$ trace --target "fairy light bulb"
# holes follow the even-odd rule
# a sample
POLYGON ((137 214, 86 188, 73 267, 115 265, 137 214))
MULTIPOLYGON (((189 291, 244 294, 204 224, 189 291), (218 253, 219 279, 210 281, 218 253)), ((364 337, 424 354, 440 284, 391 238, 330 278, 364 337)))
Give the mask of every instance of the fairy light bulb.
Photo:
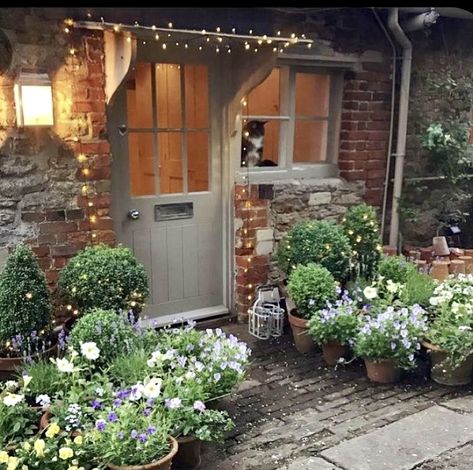
POLYGON ((127 42, 129 42, 130 44, 131 40, 131 36, 127 36, 127 42))
POLYGON ((233 27, 232 29, 232 33, 235 33, 236 32, 236 28, 233 27))
POLYGON ((86 155, 82 153, 81 153, 77 156, 77 160, 81 163, 84 163, 87 159, 86 155))
POLYGON ((94 205, 92 201, 89 201, 88 203, 88 207, 93 207, 93 205, 94 205))
POLYGON ((29 293, 25 293, 27 294, 25 295, 28 300, 30 300, 33 296, 31 292, 27 292, 29 293))
POLYGON ((72 304, 71 306, 70 304, 66 306, 66 309, 69 311, 73 310, 72 309, 72 304))
POLYGON ((85 176, 89 176, 90 174, 90 170, 88 168, 84 168, 82 171, 83 175, 85 176))
POLYGON ((173 28, 173 23, 171 22, 169 22, 168 25, 169 28, 173 28))
POLYGON ((308 49, 311 49, 312 47, 312 43, 308 43, 307 46, 308 49))
POLYGON ((159 40, 160 38, 159 34, 157 33, 156 32, 155 39, 155 40, 159 40))
POLYGON ((94 214, 90 216, 90 222, 94 224, 95 223, 97 222, 97 216, 94 214))
POLYGON ((184 48, 188 49, 186 48, 188 48, 188 44, 186 42, 184 45, 184 48))
POLYGON ((166 43, 163 43, 162 45, 162 49, 165 50, 167 49, 167 47, 166 43))
POLYGON ((216 30, 216 32, 220 32, 221 31, 220 27, 217 27, 216 30))
POLYGON ((64 32, 67 34, 71 33, 70 32, 70 30, 67 26, 64 28, 64 32))
POLYGON ((151 28, 153 31, 156 30, 156 26, 154 25, 152 25, 151 28))
POLYGON ((246 43, 245 46, 245 50, 249 50, 250 48, 250 47, 249 43, 246 43))
POLYGON ((202 51, 203 47, 202 49, 202 46, 199 46, 198 50, 201 51, 202 51))
POLYGON ((119 32, 120 29, 118 25, 114 25, 113 28, 114 32, 119 32))

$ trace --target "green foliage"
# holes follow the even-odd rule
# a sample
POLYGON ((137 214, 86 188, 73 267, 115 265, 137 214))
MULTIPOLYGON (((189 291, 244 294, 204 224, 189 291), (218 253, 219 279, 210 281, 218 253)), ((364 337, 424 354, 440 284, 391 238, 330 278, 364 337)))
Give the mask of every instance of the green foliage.
POLYGON ((133 385, 143 379, 143 374, 148 368, 147 362, 151 355, 146 349, 134 349, 134 350, 125 354, 120 354, 113 359, 110 364, 109 375, 114 382, 124 387, 133 385))
POLYGON ((2 346, 16 335, 27 337, 35 330, 39 332, 49 324, 51 311, 51 300, 45 277, 38 264, 36 257, 30 248, 20 244, 8 258, 4 269, 0 276, 0 342, 2 346))
POLYGON ((329 222, 321 221, 312 221, 308 220, 299 222, 290 229, 286 237, 280 242, 276 256, 278 265, 283 272, 289 276, 296 266, 300 264, 305 265, 309 263, 316 263, 321 265, 330 271, 337 280, 342 281, 348 276, 350 250, 350 244, 341 227, 329 222))
POLYGON ((112 310, 93 309, 87 312, 77 321, 72 330, 69 339, 69 343, 76 351, 80 352, 82 343, 94 342, 100 351, 99 357, 94 361, 94 365, 98 367, 108 366, 112 360, 120 354, 126 354, 133 350, 135 338, 135 334, 133 329, 122 316, 118 315, 112 310))
POLYGON ((333 276, 327 269, 320 265, 314 263, 310 263, 306 265, 300 265, 290 274, 288 285, 288 291, 297 308, 297 316, 308 319, 317 311, 325 307, 327 301, 331 301, 335 300, 337 296, 336 289, 337 285, 333 276))
POLYGON ((62 378, 60 373, 57 368, 52 362, 45 359, 33 362, 26 362, 21 368, 21 375, 29 375, 32 379, 28 388, 28 396, 36 398, 39 395, 46 394, 52 397, 62 389, 62 378))
POLYGON ((343 345, 351 343, 355 338, 359 323, 360 318, 352 300, 345 296, 344 299, 328 306, 324 309, 320 310, 309 319, 309 333, 317 344, 324 344, 330 342, 337 342, 343 345))
POLYGON ((408 280, 410 275, 417 270, 416 266, 412 263, 402 256, 384 256, 380 261, 378 267, 378 274, 386 279, 388 279, 396 283, 406 284, 408 280))
POLYGON ((406 282, 400 296, 401 301, 406 305, 411 305, 418 304, 425 308, 429 307, 429 301, 437 285, 436 281, 428 275, 417 271, 412 271, 408 274, 406 282))
POLYGON ((66 301, 77 306, 81 312, 89 309, 96 308, 140 312, 149 292, 147 276, 143 265, 139 263, 128 248, 122 247, 114 248, 101 244, 86 248, 71 259, 67 266, 61 270, 59 280, 59 288, 66 301))
POLYGON ((368 278, 372 278, 376 272, 378 263, 380 258, 381 240, 378 220, 375 211, 373 207, 364 203, 352 207, 348 209, 342 222, 342 227, 351 244, 352 250, 352 258, 354 265, 352 275, 354 277, 362 276, 368 278))

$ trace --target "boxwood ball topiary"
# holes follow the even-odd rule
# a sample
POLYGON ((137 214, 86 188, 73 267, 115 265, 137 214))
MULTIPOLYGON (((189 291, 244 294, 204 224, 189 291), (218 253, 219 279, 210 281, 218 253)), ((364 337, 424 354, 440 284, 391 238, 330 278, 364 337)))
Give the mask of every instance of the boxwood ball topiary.
POLYGON ((34 330, 39 331, 48 326, 52 308, 50 294, 44 274, 38 264, 37 259, 30 247, 20 244, 8 258, 4 269, 0 275, 0 339, 2 346, 16 335, 29 336, 34 330))
POLYGON ((292 272, 289 278, 288 286, 288 291, 297 308, 297 316, 303 318, 309 319, 316 311, 326 307, 326 301, 334 301, 337 297, 337 284, 333 276, 327 269, 320 265, 314 263, 310 263, 306 265, 299 265, 292 272))
POLYGON ((76 322, 71 332, 67 343, 80 353, 82 343, 95 342, 100 351, 99 358, 94 361, 94 365, 99 366, 106 366, 110 364, 112 360, 120 354, 125 354, 133 350, 134 340, 136 336, 132 326, 127 322, 123 316, 117 314, 114 310, 93 309, 85 312, 83 316, 76 322))
POLYGON ((346 280, 349 268, 350 246, 348 238, 346 237, 341 228, 333 223, 322 221, 314 221, 306 220, 298 223, 291 228, 285 238, 280 242, 277 253, 277 261, 280 268, 286 275, 290 275, 291 271, 299 264, 317 263, 328 269, 337 280, 346 280))
POLYGON ((114 248, 101 244, 86 248, 71 259, 69 263, 61 270, 59 280, 59 288, 65 301, 76 306, 80 312, 90 309, 97 308, 127 311, 131 310, 136 314, 142 310, 146 298, 149 292, 147 275, 143 265, 139 263, 129 249, 121 246, 114 248))

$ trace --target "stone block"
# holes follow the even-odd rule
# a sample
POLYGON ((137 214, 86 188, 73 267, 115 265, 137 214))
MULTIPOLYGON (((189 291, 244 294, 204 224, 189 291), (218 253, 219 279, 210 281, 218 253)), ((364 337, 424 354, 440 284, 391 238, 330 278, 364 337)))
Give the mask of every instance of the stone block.
POLYGON ((331 204, 330 203, 332 199, 332 194, 329 192, 317 192, 319 193, 314 193, 310 194, 309 201, 309 206, 316 206, 320 205, 331 204))
POLYGON ((257 242, 268 241, 272 241, 273 239, 274 234, 274 230, 270 228, 266 228, 268 229, 262 229, 256 230, 256 238, 257 242))
POLYGON ((2 248, 0 248, 0 272, 2 271, 6 263, 6 261, 8 257, 8 249, 4 247, 2 248))
POLYGON ((256 247, 256 254, 259 255, 268 255, 272 253, 273 251, 273 247, 274 245, 272 240, 264 241, 257 242, 256 247))

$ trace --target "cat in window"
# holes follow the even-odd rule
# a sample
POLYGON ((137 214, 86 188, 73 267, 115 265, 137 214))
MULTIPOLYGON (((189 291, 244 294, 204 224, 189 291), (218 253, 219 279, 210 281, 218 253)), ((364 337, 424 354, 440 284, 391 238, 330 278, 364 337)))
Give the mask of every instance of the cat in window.
POLYGON ((264 140, 265 130, 265 125, 268 121, 249 120, 244 126, 242 132, 241 166, 244 167, 278 166, 273 160, 263 159, 264 140))

